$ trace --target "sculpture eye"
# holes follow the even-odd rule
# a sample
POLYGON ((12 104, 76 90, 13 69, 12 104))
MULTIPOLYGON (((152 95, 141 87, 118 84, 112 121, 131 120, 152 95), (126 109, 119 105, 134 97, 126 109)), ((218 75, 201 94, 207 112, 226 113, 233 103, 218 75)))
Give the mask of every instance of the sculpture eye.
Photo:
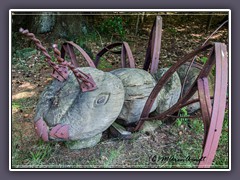
POLYGON ((98 106, 106 104, 109 98, 110 94, 111 93, 102 93, 98 95, 94 103, 94 106, 98 106))

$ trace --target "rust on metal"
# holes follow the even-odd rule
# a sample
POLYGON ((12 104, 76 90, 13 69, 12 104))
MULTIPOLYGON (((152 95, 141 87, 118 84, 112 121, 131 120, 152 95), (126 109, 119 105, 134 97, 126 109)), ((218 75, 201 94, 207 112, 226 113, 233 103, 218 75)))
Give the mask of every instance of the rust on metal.
POLYGON ((44 118, 41 118, 37 120, 34 125, 35 129, 36 132, 39 137, 43 139, 43 141, 49 141, 48 134, 48 128, 46 122, 42 119, 44 118))
POLYGON ((162 18, 161 16, 157 16, 151 30, 150 36, 148 44, 148 48, 147 49, 145 61, 143 69, 147 71, 150 70, 150 73, 153 74, 157 71, 159 62, 160 52, 161 46, 162 28, 162 18))
MULTIPOLYGON (((166 118, 166 115, 171 115, 179 110, 179 106, 184 103, 186 102, 193 96, 197 89, 197 84, 196 80, 185 95, 174 105, 170 108, 164 112, 156 116, 152 117, 148 117, 153 104, 158 94, 164 85, 173 74, 179 67, 197 54, 206 50, 214 46, 212 44, 208 44, 204 46, 197 49, 191 53, 186 55, 186 56, 181 59, 177 61, 177 63, 172 66, 161 78, 156 85, 150 94, 145 104, 144 108, 142 112, 141 117, 136 126, 135 131, 138 131, 142 126, 145 120, 146 119, 150 120, 157 119, 162 119, 162 120, 166 118)), ((208 74, 211 71, 207 69, 203 69, 202 71, 202 75, 208 74)))
POLYGON ((121 57, 122 67, 125 67, 123 68, 127 67, 126 64, 126 55, 127 55, 129 62, 129 67, 131 68, 135 68, 135 60, 134 60, 132 52, 127 42, 123 42, 122 47, 122 52, 121 57))
POLYGON ((227 54, 226 45, 221 43, 215 43, 215 47, 216 69, 216 75, 214 97, 211 120, 209 129, 208 134, 202 155, 203 159, 199 164, 199 168, 209 168, 211 165, 215 156, 221 134, 223 122, 224 118, 226 101, 227 85, 227 79, 228 81, 227 72, 228 69, 227 64, 227 54))
POLYGON ((209 128, 211 115, 212 111, 212 108, 210 96, 208 83, 208 79, 205 77, 201 79, 198 79, 198 93, 200 102, 202 117, 203 122, 204 126, 204 134, 203 147, 205 144, 209 128))
POLYGON ((227 56, 226 45, 221 43, 215 43, 213 44, 208 44, 201 47, 181 59, 166 72, 163 76, 158 82, 149 96, 144 108, 140 119, 133 130, 134 131, 138 131, 146 120, 164 120, 168 116, 173 114, 181 108, 183 104, 188 104, 188 100, 192 97, 194 93, 198 90, 199 94, 199 100, 201 105, 202 115, 204 126, 204 131, 205 133, 203 143, 204 151, 201 160, 199 164, 199 168, 209 168, 211 165, 215 155, 221 133, 222 125, 223 122, 226 103, 227 79, 227 56), (163 86, 168 80, 173 73, 184 63, 199 53, 208 49, 212 47, 212 50, 207 61, 200 72, 198 77, 184 96, 178 100, 178 102, 166 111, 153 117, 149 117, 150 110, 157 96, 163 86), (212 108, 208 84, 207 77, 216 62, 216 77, 214 97, 214 103, 212 108))
POLYGON ((117 42, 119 43, 114 43, 106 46, 100 51, 97 53, 94 63, 96 67, 98 66, 100 59, 105 53, 109 51, 110 52, 116 54, 121 54, 121 51, 112 51, 110 50, 116 47, 121 46, 122 46, 122 42, 117 42))
POLYGON ((49 66, 53 68, 53 71, 52 76, 60 81, 63 81, 67 79, 68 75, 69 74, 64 72, 66 72, 66 68, 65 70, 64 67, 60 65, 60 66, 51 61, 51 57, 48 53, 46 49, 46 48, 43 47, 40 41, 36 38, 34 34, 29 32, 28 30, 23 30, 25 29, 21 28, 18 30, 24 35, 33 41, 37 47, 38 48, 40 49, 43 54, 46 58, 45 60, 48 64, 49 66))
POLYGON ((96 67, 98 66, 100 59, 106 52, 110 52, 116 54, 121 54, 121 67, 123 68, 127 68, 127 67, 131 68, 135 68, 135 61, 131 50, 128 43, 127 42, 124 42, 120 43, 114 43, 104 47, 101 51, 100 50, 96 56, 95 63, 96 67), (112 51, 111 49, 118 47, 119 46, 121 46, 121 51, 112 51), (126 56, 127 58, 128 56, 129 65, 127 66, 126 56))
POLYGON ((87 62, 90 67, 96 68, 95 64, 94 63, 88 54, 79 46, 73 42, 71 41, 65 41, 67 42, 63 43, 61 51, 61 57, 64 58, 66 52, 67 53, 70 55, 70 56, 73 63, 75 67, 79 67, 79 66, 76 60, 76 55, 74 53, 73 47, 77 49, 81 54, 87 62))
MULTIPOLYGON (((82 91, 83 92, 93 91, 93 90, 97 89, 96 83, 95 82, 90 74, 87 74, 83 72, 74 65, 75 64, 76 64, 76 57, 73 51, 72 46, 77 47, 73 44, 75 43, 70 43, 71 46, 70 46, 67 44, 65 44, 68 48, 67 52, 69 53, 71 58, 71 62, 67 62, 61 57, 61 53, 60 52, 57 48, 57 45, 53 45, 54 50, 54 54, 56 58, 57 56, 58 61, 68 67, 72 70, 77 80, 82 91)), ((96 67, 95 66, 91 59, 88 59, 89 56, 85 56, 87 61, 91 64, 92 67, 96 67)), ((62 49, 63 51, 61 52, 65 51, 63 47, 62 49)), ((79 49, 78 46, 77 48, 79 49)))

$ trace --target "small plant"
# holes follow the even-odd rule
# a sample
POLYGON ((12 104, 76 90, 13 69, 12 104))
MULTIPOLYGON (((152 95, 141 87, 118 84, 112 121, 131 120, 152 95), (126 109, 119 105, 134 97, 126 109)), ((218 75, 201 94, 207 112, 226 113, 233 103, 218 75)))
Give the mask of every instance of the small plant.
POLYGON ((47 144, 46 144, 41 140, 40 140, 38 145, 36 149, 37 150, 34 150, 30 152, 29 163, 31 165, 42 165, 45 159, 48 159, 50 157, 52 150, 52 148, 49 143, 47 144))
POLYGON ((17 110, 22 106, 18 103, 20 102, 14 101, 12 103, 12 110, 17 110))
MULTIPOLYGON (((200 61, 204 64, 207 62, 208 58, 209 57, 202 57, 201 56, 200 61)), ((215 76, 216 70, 215 65, 212 69, 211 73, 214 77, 215 76)))
POLYGON ((101 58, 100 61, 98 68, 101 70, 105 70, 108 69, 113 68, 112 64, 105 59, 103 58, 101 58))
POLYGON ((105 34, 110 34, 108 33, 112 34, 114 33, 120 35, 120 36, 123 40, 126 33, 126 30, 124 28, 125 23, 124 22, 122 18, 123 17, 119 17, 115 16, 110 18, 109 18, 103 21, 99 27, 100 33, 105 34))
POLYGON ((35 98, 30 97, 28 98, 24 98, 16 99, 12 100, 12 109, 15 110, 21 109, 24 110, 33 108, 36 100, 35 98))
POLYGON ((196 132, 196 134, 200 134, 203 133, 204 126, 202 120, 193 120, 191 123, 191 127, 194 132, 196 132))
POLYGON ((206 57, 201 57, 200 60, 204 65, 207 61, 209 59, 206 57))
MULTIPOLYGON (((186 125, 188 124, 188 118, 178 118, 176 122, 177 124, 177 126, 186 125)), ((180 117, 184 117, 188 116, 187 108, 185 107, 183 107, 180 111, 180 117)))
POLYGON ((116 164, 115 160, 116 162, 118 158, 122 152, 123 148, 124 148, 124 144, 121 144, 119 148, 117 150, 113 149, 108 152, 110 153, 108 157, 106 157, 106 160, 103 165, 104 168, 110 168, 112 166, 116 165, 115 162, 116 164))

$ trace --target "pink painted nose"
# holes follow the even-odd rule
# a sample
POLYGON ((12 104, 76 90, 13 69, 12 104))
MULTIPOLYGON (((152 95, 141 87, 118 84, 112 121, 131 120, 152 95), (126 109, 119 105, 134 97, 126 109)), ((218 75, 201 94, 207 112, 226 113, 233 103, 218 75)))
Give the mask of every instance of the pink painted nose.
POLYGON ((43 119, 44 118, 41 118, 35 122, 35 129, 38 136, 44 140, 42 141, 49 141, 49 134, 51 138, 67 140, 69 139, 69 125, 58 124, 52 128, 50 132, 49 133, 49 129, 46 123, 43 119))
POLYGON ((54 126, 50 132, 50 136, 54 138, 60 138, 66 140, 70 139, 69 138, 69 125, 65 125, 59 124, 55 126, 55 128, 54 126))
POLYGON ((47 125, 43 119, 41 118, 35 122, 35 128, 37 135, 45 141, 49 141, 48 134, 48 129, 47 125))

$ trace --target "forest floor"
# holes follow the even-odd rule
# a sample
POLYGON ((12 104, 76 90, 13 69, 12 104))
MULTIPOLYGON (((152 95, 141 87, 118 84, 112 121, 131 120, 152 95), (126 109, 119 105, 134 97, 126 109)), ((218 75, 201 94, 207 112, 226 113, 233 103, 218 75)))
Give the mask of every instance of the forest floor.
MULTIPOLYGON (((186 120, 179 120, 172 124, 167 124, 163 123, 156 131, 147 133, 139 132, 135 134, 133 139, 129 140, 122 140, 114 138, 108 138, 105 134, 102 139, 95 147, 78 150, 71 150, 67 149, 64 143, 45 143, 37 137, 34 129, 33 120, 36 106, 39 96, 44 89, 53 79, 50 75, 52 71, 43 60, 43 57, 40 52, 36 51, 30 42, 26 40, 12 56, 12 130, 11 134, 12 142, 12 167, 15 168, 196 168, 202 152, 203 126, 201 120, 191 120, 189 125, 186 120)), ((179 23, 179 19, 164 18, 164 22, 162 38, 162 43, 159 68, 171 66, 177 59, 190 52, 201 45, 207 38, 218 26, 214 25, 206 33, 206 22, 200 19, 189 19, 185 22, 179 23)), ((124 36, 124 40, 128 42, 132 50, 138 68, 142 68, 145 56, 151 24, 143 26, 141 35, 134 35, 134 33, 129 33, 124 36)), ((229 162, 228 155, 229 151, 228 146, 229 141, 228 136, 228 112, 226 112, 222 134, 216 156, 212 168, 228 168, 229 162)), ((115 41, 100 35, 94 38, 85 38, 84 42, 76 42, 84 44, 85 50, 91 54, 95 55, 101 50, 104 45, 115 41)), ((107 71, 120 67, 120 58, 116 55, 108 53, 103 58, 98 68, 107 71)), ((223 26, 209 41, 218 41, 228 44, 228 29, 223 26)), ((47 35, 39 35, 38 37, 52 56, 51 43, 45 41, 47 35)), ((54 42, 60 45, 65 40, 59 39, 54 42)), ((81 66, 86 66, 86 64, 79 61, 81 66)), ((201 62, 202 57, 198 57, 197 61, 201 62)))

